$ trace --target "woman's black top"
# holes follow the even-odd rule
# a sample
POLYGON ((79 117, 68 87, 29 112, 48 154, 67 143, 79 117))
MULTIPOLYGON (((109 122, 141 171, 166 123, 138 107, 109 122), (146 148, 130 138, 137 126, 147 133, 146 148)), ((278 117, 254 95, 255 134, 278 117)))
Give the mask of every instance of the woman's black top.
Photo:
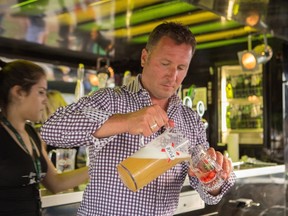
POLYGON ((38 188, 40 180, 46 175, 47 169, 47 164, 41 150, 41 142, 39 136, 31 125, 26 124, 26 130, 36 145, 40 154, 39 160, 41 165, 40 178, 37 174, 33 157, 24 151, 4 128, 0 123, 0 171, 1 175, 0 180, 0 215, 15 216, 19 215, 24 216, 36 216, 41 215, 41 201, 38 188))

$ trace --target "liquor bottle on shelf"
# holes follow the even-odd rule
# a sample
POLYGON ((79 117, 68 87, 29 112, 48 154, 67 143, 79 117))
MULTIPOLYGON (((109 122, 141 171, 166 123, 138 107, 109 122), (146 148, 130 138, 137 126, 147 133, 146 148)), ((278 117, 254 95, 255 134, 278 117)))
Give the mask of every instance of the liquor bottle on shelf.
POLYGON ((228 99, 232 99, 234 96, 233 92, 233 88, 230 77, 227 77, 226 92, 226 98, 228 99))
POLYGON ((84 65, 80 63, 78 68, 77 75, 77 81, 75 91, 75 101, 78 101, 83 95, 84 97, 84 85, 83 81, 84 77, 84 65))
POLYGON ((244 96, 244 75, 239 75, 237 78, 237 94, 238 92, 237 97, 238 98, 243 98, 244 96))
POLYGON ((245 75, 244 76, 244 86, 243 90, 244 94, 243 92, 243 97, 245 97, 245 98, 249 96, 250 96, 251 92, 250 89, 251 91, 251 85, 250 87, 251 81, 251 76, 247 74, 245 75))
POLYGON ((229 104, 226 108, 226 126, 227 128, 231 128, 231 107, 229 104))

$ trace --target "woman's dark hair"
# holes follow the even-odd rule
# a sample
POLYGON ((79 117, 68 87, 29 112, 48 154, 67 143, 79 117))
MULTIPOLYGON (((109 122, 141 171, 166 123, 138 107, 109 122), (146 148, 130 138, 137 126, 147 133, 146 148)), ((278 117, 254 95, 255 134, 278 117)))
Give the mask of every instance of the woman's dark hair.
POLYGON ((22 89, 28 93, 33 85, 34 85, 44 76, 46 76, 44 69, 38 65, 29 61, 23 60, 18 60, 12 61, 7 63, 1 60, 0 61, 0 107, 2 110, 6 108, 8 104, 9 100, 9 92, 12 87, 16 85, 21 86, 22 89))
POLYGON ((159 42, 161 38, 165 36, 170 38, 174 40, 177 44, 183 44, 183 43, 191 45, 192 49, 192 56, 195 52, 196 48, 196 41, 195 37, 188 27, 181 24, 182 23, 170 22, 164 22, 156 27, 150 34, 146 46, 147 51, 151 51, 155 45, 159 42))

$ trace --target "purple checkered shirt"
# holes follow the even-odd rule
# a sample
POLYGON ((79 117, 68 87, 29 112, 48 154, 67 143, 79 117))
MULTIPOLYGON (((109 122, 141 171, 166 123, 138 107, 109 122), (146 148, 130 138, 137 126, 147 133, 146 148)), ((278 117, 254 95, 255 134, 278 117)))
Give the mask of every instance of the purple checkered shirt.
MULTIPOLYGON (((141 86, 140 81, 141 75, 140 75, 126 86, 118 87, 114 89, 109 88, 99 90, 88 96, 82 98, 76 103, 71 104, 64 108, 59 108, 45 123, 41 129, 42 138, 50 145, 67 148, 77 146, 89 145, 89 157, 90 161, 89 170, 90 180, 85 190, 78 215, 83 216, 98 216, 102 215, 125 216, 172 216, 177 207, 181 188, 187 175, 188 165, 183 162, 175 166, 153 181, 138 192, 133 192, 126 188, 118 176, 116 167, 122 160, 136 152, 141 147, 140 136, 123 133, 111 137, 99 139, 91 135, 112 115, 118 113, 126 113, 136 111, 144 107, 152 105, 151 99, 148 92, 141 86)), ((170 119, 173 119, 177 128, 190 140, 190 148, 198 144, 208 147, 205 129, 198 114, 189 108, 183 105, 179 97, 175 94, 170 99, 167 112, 170 119)), ((198 192, 203 200, 208 204, 215 204, 219 202, 224 194, 231 188, 235 181, 235 175, 233 172, 222 188, 222 192, 217 196, 213 196, 209 194, 198 184, 198 180, 193 177, 189 177, 191 186, 198 192)), ((147 143, 159 135, 161 130, 148 137, 145 137, 144 142, 147 143)))

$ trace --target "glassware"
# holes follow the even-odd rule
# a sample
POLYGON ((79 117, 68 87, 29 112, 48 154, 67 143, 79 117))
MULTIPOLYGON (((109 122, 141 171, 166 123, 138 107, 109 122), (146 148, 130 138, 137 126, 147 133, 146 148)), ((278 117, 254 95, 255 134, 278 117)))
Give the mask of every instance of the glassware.
POLYGON ((75 165, 76 149, 57 149, 55 150, 51 150, 49 153, 50 160, 52 158, 52 154, 55 153, 56 155, 56 168, 58 173, 60 173, 73 170, 75 169, 75 165))
POLYGON ((138 151, 132 155, 121 162, 117 167, 120 178, 126 187, 135 192, 141 189, 166 171, 182 161, 189 160, 191 156, 188 152, 188 148, 189 140, 182 134, 174 128, 175 129, 169 129, 147 144, 138 151))
POLYGON ((205 190, 210 191, 220 188, 223 183, 224 183, 222 167, 212 158, 202 146, 198 145, 192 148, 192 156, 190 162, 190 167, 196 176, 199 180, 205 190))

